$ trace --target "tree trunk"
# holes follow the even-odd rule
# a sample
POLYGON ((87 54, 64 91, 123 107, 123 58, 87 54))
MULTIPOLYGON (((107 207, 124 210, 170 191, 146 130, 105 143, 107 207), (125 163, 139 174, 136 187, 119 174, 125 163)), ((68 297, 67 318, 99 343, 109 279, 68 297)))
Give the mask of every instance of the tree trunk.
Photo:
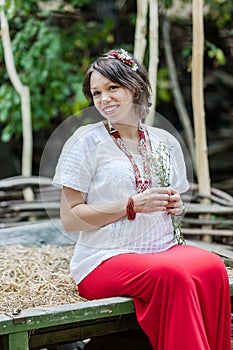
MULTIPOLYGON (((30 176, 32 167, 32 150, 33 146, 32 129, 31 121, 30 98, 30 92, 28 87, 22 84, 18 75, 15 67, 10 36, 9 29, 8 21, 3 8, 5 4, 5 0, 0 0, 0 5, 2 6, 1 13, 1 31, 5 62, 7 71, 12 84, 20 96, 21 100, 22 125, 23 131, 23 139, 22 160, 21 173, 25 176, 30 176)), ((30 191, 26 192, 27 199, 30 199, 31 197, 30 191)))
POLYGON ((150 111, 145 120, 145 123, 149 125, 153 125, 154 121, 154 117, 156 105, 157 78, 158 63, 159 61, 158 56, 159 58, 159 37, 158 30, 159 26, 158 5, 158 0, 149 0, 149 14, 150 18, 149 31, 150 35, 149 42, 149 77, 152 89, 151 103, 152 103, 150 111))
POLYGON ((184 130, 184 133, 187 146, 189 150, 194 168, 196 169, 195 161, 196 163, 195 154, 194 144, 193 142, 194 138, 193 131, 189 116, 187 111, 182 93, 176 72, 176 68, 173 55, 170 39, 170 24, 165 17, 164 19, 162 29, 163 37, 163 41, 166 59, 170 77, 172 84, 174 99, 179 118, 184 130))
POLYGON ((146 47, 147 39, 146 41, 147 27, 147 22, 148 4, 148 0, 143 1, 141 0, 137 0, 137 16, 135 32, 134 53, 135 57, 140 61, 143 62, 146 47))
MULTIPOLYGON (((192 99, 194 123, 196 152, 197 175, 199 190, 201 194, 209 196, 210 194, 210 182, 208 158, 208 153, 206 135, 204 103, 203 84, 203 53, 204 39, 203 16, 203 0, 193 0, 193 41, 192 64, 192 99)), ((211 241, 211 236, 206 235, 203 240, 211 241)), ((207 199, 203 199, 203 204, 210 201, 207 199)))

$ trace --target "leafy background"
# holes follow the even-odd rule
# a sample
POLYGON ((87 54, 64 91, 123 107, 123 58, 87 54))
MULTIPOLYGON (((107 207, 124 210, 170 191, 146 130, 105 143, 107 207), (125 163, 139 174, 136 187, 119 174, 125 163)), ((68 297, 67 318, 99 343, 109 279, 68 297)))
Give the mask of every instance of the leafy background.
MULTIPOLYGON (((23 1, 15 1, 15 8, 11 7, 11 2, 7 1, 6 6, 16 67, 22 82, 30 87, 34 143, 33 174, 38 174, 40 157, 47 139, 54 129, 61 121, 88 106, 81 90, 83 77, 88 65, 103 51, 119 46, 131 51, 133 50, 135 24, 136 20, 136 1, 91 0, 45 1, 27 0, 23 1)), ((233 69, 232 57, 233 53, 232 0, 207 0, 205 17, 205 100, 208 143, 210 149, 218 148, 220 142, 229 142, 232 131, 232 101, 233 79, 231 73, 233 69)), ((15 175, 20 172, 20 157, 22 129, 21 120, 20 100, 9 79, 4 62, 3 49, 0 42, 0 119, 1 147, 7 155, 7 161, 3 160, 0 177, 15 175)), ((177 1, 167 0, 160 0, 160 23, 168 9, 171 26, 171 39, 180 83, 188 111, 192 115, 190 88, 191 84, 192 24, 190 1, 180 0, 183 11, 172 11, 172 5, 176 5, 177 1)), ((157 89, 158 93, 157 110, 162 114, 182 133, 181 127, 174 104, 172 90, 164 54, 163 43, 160 35, 160 51, 157 89)), ((223 155, 213 151, 214 157, 210 156, 211 176, 216 182, 230 177, 232 166, 229 160, 232 153, 231 147, 227 147, 223 155)), ((80 115, 80 125, 92 121, 89 117, 80 115)), ((147 65, 148 47, 144 63, 147 65)))

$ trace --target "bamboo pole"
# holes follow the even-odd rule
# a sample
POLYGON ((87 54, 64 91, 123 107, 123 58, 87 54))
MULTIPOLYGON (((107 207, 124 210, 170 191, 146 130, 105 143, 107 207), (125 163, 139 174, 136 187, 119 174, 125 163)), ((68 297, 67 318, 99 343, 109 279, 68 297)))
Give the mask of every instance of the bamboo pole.
POLYGON ((135 31, 134 53, 135 57, 140 61, 143 62, 146 47, 147 39, 146 41, 147 27, 147 22, 148 4, 148 0, 137 0, 137 17, 135 31))
MULTIPOLYGON (((30 97, 30 91, 28 86, 23 85, 17 73, 15 66, 10 36, 9 29, 8 20, 4 12, 5 0, 0 0, 1 9, 0 13, 1 25, 1 32, 5 62, 7 71, 12 84, 17 92, 20 96, 21 100, 22 126, 23 132, 23 139, 22 160, 21 171, 22 175, 27 176, 31 176, 32 164, 32 150, 33 146, 32 129, 31 120, 30 97)), ((32 191, 26 189, 25 194, 25 199, 30 200, 33 198, 32 191)))
POLYGON ((145 123, 148 125, 153 125, 154 121, 154 114, 156 106, 156 102, 157 78, 158 63, 159 61, 158 56, 159 58, 159 37, 158 30, 159 26, 158 5, 158 0, 149 0, 149 16, 150 20, 149 27, 149 67, 148 72, 152 90, 151 102, 152 104, 149 113, 145 119, 145 123))
MULTIPOLYGON (((203 0, 193 0, 193 9, 192 13, 193 17, 193 40, 192 63, 192 99, 194 123, 195 137, 196 155, 197 177, 200 194, 210 196, 210 182, 208 158, 208 152, 206 135, 204 103, 203 82, 203 55, 204 37, 203 14, 203 0)), ((211 241, 211 235, 205 235, 202 240, 211 241)), ((209 199, 203 199, 201 203, 209 203, 209 199)))
POLYGON ((165 16, 162 27, 163 39, 164 48, 169 74, 172 84, 172 88, 173 92, 175 105, 178 113, 179 118, 184 130, 185 140, 189 150, 194 168, 196 172, 196 164, 194 144, 194 139, 192 126, 190 120, 181 89, 178 79, 173 55, 172 48, 170 40, 170 25, 169 21, 168 21, 165 16))

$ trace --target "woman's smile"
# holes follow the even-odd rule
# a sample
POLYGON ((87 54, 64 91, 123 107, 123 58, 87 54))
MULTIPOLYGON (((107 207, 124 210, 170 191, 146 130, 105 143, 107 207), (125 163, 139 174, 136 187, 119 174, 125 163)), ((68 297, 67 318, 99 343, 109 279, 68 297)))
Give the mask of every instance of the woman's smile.
POLYGON ((102 108, 104 113, 107 115, 110 115, 114 113, 119 107, 118 105, 110 106, 112 105, 108 106, 102 108))

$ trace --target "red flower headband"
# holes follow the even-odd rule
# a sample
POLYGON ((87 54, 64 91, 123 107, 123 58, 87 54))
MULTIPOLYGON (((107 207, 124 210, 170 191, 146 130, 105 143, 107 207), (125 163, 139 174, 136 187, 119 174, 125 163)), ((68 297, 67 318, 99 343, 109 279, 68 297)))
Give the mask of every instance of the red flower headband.
POLYGON ((108 58, 114 59, 118 59, 119 60, 130 67, 133 71, 137 71, 138 67, 138 66, 134 61, 129 55, 127 51, 121 48, 122 49, 116 50, 118 51, 113 51, 109 56, 108 54, 108 58))

